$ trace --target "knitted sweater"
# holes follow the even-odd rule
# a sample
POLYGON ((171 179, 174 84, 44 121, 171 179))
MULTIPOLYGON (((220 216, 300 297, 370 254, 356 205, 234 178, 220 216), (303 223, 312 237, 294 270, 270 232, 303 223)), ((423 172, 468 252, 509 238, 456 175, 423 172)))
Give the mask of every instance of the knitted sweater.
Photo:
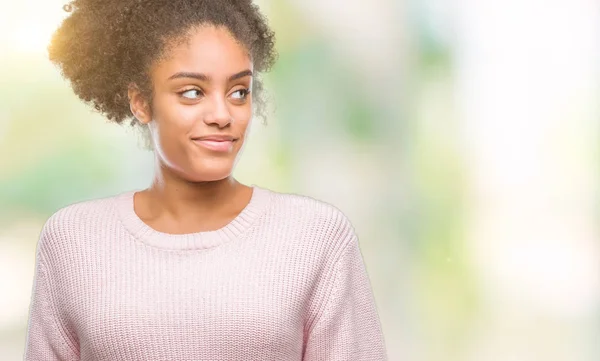
POLYGON ((323 360, 380 361, 387 359, 382 331, 375 301, 355 232, 347 217, 336 207, 307 196, 278 192, 254 185, 250 203, 229 223, 219 230, 179 235, 158 232, 144 223, 133 210, 133 190, 109 197, 72 204, 57 211, 45 222, 37 245, 35 271, 29 310, 24 360, 49 361, 61 360, 114 361, 244 360, 309 361, 323 360))

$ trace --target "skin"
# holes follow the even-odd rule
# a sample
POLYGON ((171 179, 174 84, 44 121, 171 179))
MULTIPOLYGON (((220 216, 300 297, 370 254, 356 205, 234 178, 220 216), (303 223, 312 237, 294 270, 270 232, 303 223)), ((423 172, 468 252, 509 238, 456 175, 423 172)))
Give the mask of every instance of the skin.
POLYGON ((251 89, 253 65, 247 50, 235 40, 227 29, 210 25, 190 29, 188 41, 175 43, 167 49, 166 56, 151 66, 150 73, 153 85, 153 98, 151 106, 132 83, 129 88, 130 108, 138 120, 149 127, 153 141, 156 167, 154 178, 150 187, 134 194, 134 208, 137 215, 147 224, 158 231, 171 234, 181 234, 215 230, 223 227, 239 214, 251 198, 252 188, 238 182, 231 174, 244 143, 252 116, 252 93, 245 93, 251 89), (215 152, 200 145, 191 138, 215 134, 230 135, 237 139, 228 152, 215 152), (180 73, 191 73, 204 74, 208 79, 201 79, 180 73))

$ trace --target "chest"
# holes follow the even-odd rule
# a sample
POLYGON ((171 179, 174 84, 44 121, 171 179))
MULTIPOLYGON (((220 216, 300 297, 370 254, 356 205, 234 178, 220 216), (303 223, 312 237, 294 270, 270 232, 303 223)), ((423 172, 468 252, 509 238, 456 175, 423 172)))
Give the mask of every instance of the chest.
POLYGON ((73 307, 82 360, 238 360, 259 359, 300 360, 303 341, 303 327, 308 288, 296 282, 290 282, 290 272, 296 272, 286 265, 250 254, 231 253, 209 257, 187 257, 146 254, 127 259, 115 254, 107 254, 105 258, 99 259, 95 274, 79 275, 86 279, 85 288, 73 295, 80 306, 73 307))

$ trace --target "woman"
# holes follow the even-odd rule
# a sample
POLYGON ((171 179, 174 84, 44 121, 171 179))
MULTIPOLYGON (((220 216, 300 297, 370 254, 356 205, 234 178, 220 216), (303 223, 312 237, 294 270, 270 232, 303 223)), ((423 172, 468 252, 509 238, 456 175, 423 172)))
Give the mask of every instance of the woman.
POLYGON ((249 0, 76 0, 66 7, 72 12, 55 33, 49 48, 50 59, 57 64, 77 95, 118 124, 129 118, 148 133, 156 159, 156 173, 150 188, 70 205, 54 213, 44 225, 37 247, 35 272, 24 360, 281 360, 386 360, 386 355, 379 317, 355 232, 347 217, 336 207, 306 196, 280 193, 254 185, 243 185, 230 176, 246 137, 255 104, 261 105, 258 74, 269 70, 275 60, 274 35, 256 6, 249 0))

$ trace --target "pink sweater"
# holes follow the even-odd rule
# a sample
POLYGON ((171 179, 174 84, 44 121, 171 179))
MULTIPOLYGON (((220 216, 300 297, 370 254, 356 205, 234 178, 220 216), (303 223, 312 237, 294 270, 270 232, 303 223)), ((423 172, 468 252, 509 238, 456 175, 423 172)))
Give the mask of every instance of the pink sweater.
POLYGON ((24 360, 50 361, 59 360, 111 361, 146 360, 158 361, 201 360, 247 361, 251 360, 304 361, 328 360, 377 361, 387 360, 383 336, 376 305, 355 232, 347 217, 335 206, 306 196, 276 192, 254 185, 251 201, 235 219, 220 230, 179 235, 158 232, 144 223, 133 210, 133 190, 111 197, 77 203, 61 209, 49 218, 43 228, 37 247, 35 273, 30 306, 24 360))

